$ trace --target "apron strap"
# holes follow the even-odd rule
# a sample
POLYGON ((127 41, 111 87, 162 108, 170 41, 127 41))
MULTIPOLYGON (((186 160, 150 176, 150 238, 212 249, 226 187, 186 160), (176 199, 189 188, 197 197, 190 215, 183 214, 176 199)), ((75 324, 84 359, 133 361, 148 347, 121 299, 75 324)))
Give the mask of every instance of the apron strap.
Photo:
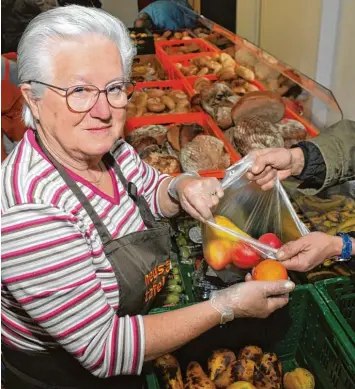
MULTIPOLYGON (((96 229, 101 239, 105 250, 105 246, 112 240, 112 236, 82 191, 74 180, 69 175, 61 164, 56 161, 44 145, 36 130, 35 132, 35 137, 38 144, 48 159, 56 168, 65 182, 75 195, 86 211, 93 222, 96 229)), ((135 184, 127 181, 114 157, 108 152, 104 157, 104 162, 107 162, 109 166, 113 167, 115 172, 129 196, 134 201, 138 208, 142 219, 154 223, 155 219, 144 197, 138 196, 135 184)))
POLYGON ((108 153, 104 157, 108 163, 114 170, 116 174, 119 178, 122 184, 129 195, 139 208, 140 214, 143 220, 147 220, 151 222, 155 222, 155 219, 153 215, 147 202, 143 196, 138 196, 137 189, 134 183, 127 181, 123 174, 119 165, 116 161, 112 154, 108 153))
POLYGON ((37 142, 50 162, 54 165, 67 185, 73 192, 86 211, 93 222, 95 227, 97 230, 104 246, 109 243, 112 239, 111 235, 86 197, 75 181, 71 178, 62 165, 57 162, 52 156, 44 145, 39 136, 36 130, 35 135, 37 142))

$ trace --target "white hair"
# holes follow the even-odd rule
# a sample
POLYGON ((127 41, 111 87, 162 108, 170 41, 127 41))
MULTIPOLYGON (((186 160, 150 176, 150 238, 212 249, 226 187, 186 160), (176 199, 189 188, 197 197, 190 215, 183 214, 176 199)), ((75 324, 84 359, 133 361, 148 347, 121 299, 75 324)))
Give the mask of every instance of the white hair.
MULTIPOLYGON (((70 39, 92 33, 96 33, 108 38, 116 44, 120 53, 125 77, 129 78, 131 70, 132 61, 135 54, 136 50, 130 39, 127 28, 119 19, 100 9, 75 5, 55 8, 40 14, 31 21, 24 32, 19 44, 18 51, 18 71, 20 83, 24 83, 30 80, 36 80, 49 83, 51 82, 52 66, 52 57, 51 50, 55 45, 55 39, 70 39)), ((25 125, 32 128, 36 128, 34 117, 28 105, 24 103, 23 112, 23 118, 25 125)), ((39 97, 45 88, 38 85, 32 88, 34 97, 39 97)))

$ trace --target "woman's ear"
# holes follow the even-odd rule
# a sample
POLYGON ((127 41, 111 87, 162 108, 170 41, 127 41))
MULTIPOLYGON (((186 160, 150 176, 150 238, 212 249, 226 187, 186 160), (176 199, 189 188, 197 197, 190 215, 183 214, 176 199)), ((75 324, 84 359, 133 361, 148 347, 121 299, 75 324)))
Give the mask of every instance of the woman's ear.
POLYGON ((22 94, 32 113, 32 114, 36 120, 39 120, 39 118, 38 99, 34 96, 33 90, 30 84, 23 84, 20 86, 21 92, 22 94))

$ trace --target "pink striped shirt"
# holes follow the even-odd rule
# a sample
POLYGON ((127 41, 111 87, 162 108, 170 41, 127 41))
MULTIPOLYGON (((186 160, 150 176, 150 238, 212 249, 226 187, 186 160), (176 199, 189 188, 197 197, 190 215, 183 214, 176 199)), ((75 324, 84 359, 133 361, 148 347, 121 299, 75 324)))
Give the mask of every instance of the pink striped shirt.
MULTIPOLYGON (((123 374, 140 374, 143 366, 145 342, 142 316, 118 317, 115 313, 119 305, 119 288, 112 268, 103 251, 103 246, 91 219, 55 169, 44 156, 36 143, 33 131, 29 130, 22 141, 2 165, 2 339, 10 345, 24 350, 41 351, 46 348, 35 334, 50 334, 60 345, 77 358, 84 367, 100 378, 123 374)), ((114 171, 109 172, 114 183, 115 193, 113 199, 73 173, 69 172, 76 181, 114 238, 145 229, 144 223, 135 204, 129 197, 114 171)), ((115 149, 114 156, 127 180, 134 182, 140 195, 145 197, 155 217, 162 217, 158 200, 159 185, 169 176, 159 174, 156 170, 142 162, 132 148, 122 140, 115 149)))

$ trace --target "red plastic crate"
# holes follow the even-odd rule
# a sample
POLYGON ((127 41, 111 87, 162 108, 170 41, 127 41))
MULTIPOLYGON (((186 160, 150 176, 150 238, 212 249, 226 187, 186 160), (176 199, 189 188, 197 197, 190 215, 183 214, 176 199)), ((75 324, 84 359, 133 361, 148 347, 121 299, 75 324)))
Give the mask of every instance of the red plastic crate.
POLYGON ((178 71, 169 58, 169 57, 164 54, 161 50, 156 50, 156 54, 163 66, 168 75, 169 80, 178 80, 184 78, 184 76, 178 71))
POLYGON ((315 137, 319 135, 320 132, 315 127, 310 124, 308 120, 305 119, 287 106, 287 102, 286 104, 286 109, 285 118, 292 119, 296 120, 303 124, 306 129, 306 130, 311 137, 315 137))
MULTIPOLYGON (((172 79, 183 79, 188 80, 192 78, 196 79, 199 76, 186 76, 177 68, 176 64, 180 62, 183 66, 187 66, 191 65, 191 61, 195 58, 203 56, 208 56, 210 53, 198 53, 194 54, 177 56, 172 57, 167 65, 167 71, 169 75, 172 79)), ((190 94, 192 97, 195 93, 194 89, 191 87, 191 83, 187 82, 190 94)), ((211 79, 216 79, 216 75, 212 74, 202 76, 200 77, 205 77, 211 79)))
MULTIPOLYGON (((207 114, 198 112, 199 113, 193 113, 186 115, 177 115, 151 116, 141 117, 132 119, 126 122, 125 126, 124 135, 125 137, 138 128, 148 125, 158 124, 167 126, 175 124, 190 123, 195 123, 200 125, 205 129, 205 134, 213 136, 223 141, 225 146, 226 151, 230 154, 232 164, 236 162, 241 158, 240 156, 228 141, 221 130, 216 125, 213 121, 207 114)), ((198 173, 204 177, 210 177, 223 178, 225 174, 225 170, 205 170, 198 173)))
MULTIPOLYGON (((291 108, 286 100, 285 102, 286 106, 285 118, 289 119, 293 119, 298 121, 303 124, 306 130, 311 137, 315 137, 320 134, 319 133, 319 129, 318 131, 315 127, 313 127, 309 121, 303 118, 291 108)), ((267 90, 264 85, 260 82, 258 81, 254 81, 253 84, 257 86, 260 90, 267 90)))
MULTIPOLYGON (((314 127, 305 119, 288 106, 287 101, 286 103, 286 107, 285 118, 289 119, 293 119, 298 121, 304 125, 306 130, 311 137, 315 137, 315 136, 319 135, 319 130, 318 130, 314 127)), ((197 79, 201 77, 187 77, 186 80, 190 87, 188 90, 187 90, 191 97, 195 95, 196 93, 195 89, 193 87, 194 84, 197 79)), ((217 77, 214 75, 209 75, 205 76, 202 76, 209 79, 213 81, 217 81, 217 77)), ((265 88, 258 82, 254 82, 252 83, 260 89, 258 90, 264 90, 267 88, 265 88)))
POLYGON ((183 54, 178 52, 178 46, 187 46, 192 44, 196 44, 200 47, 200 51, 196 53, 220 52, 217 48, 212 45, 204 40, 199 38, 187 40, 180 40, 158 41, 155 42, 156 51, 165 56, 170 57, 185 55, 195 54, 197 53, 183 54), (168 47, 172 47, 176 54, 169 54, 164 50, 168 47))
MULTIPOLYGON (((137 83, 135 89, 137 91, 142 91, 145 89, 160 89, 180 90, 184 92, 191 98, 191 94, 188 86, 187 85, 185 80, 167 80, 165 81, 157 81, 137 83)), ((183 114, 181 113, 173 113, 175 114, 167 113, 163 113, 161 114, 157 113, 153 115, 155 116, 164 117, 168 117, 168 119, 175 116, 179 116, 183 114)), ((127 120, 127 122, 133 121, 138 119, 141 117, 134 117, 127 120)), ((183 113, 187 118, 192 113, 183 113)), ((146 117, 148 116, 144 116, 144 118, 146 117)))
MULTIPOLYGON (((189 85, 193 85, 192 79, 194 82, 198 76, 186 76, 176 67, 177 63, 181 63, 183 66, 187 66, 191 65, 191 61, 196 58, 209 55, 209 53, 198 53, 194 54, 178 56, 175 56, 171 58, 168 65, 170 70, 169 73, 174 73, 174 78, 176 79, 180 78, 184 78, 189 81, 189 85)), ((254 85, 260 90, 264 90, 265 89, 261 83, 256 80, 251 83, 254 85)), ((201 76, 212 80, 216 80, 216 75, 212 73, 202 76, 201 76)), ((190 93, 194 93, 193 87, 190 93)), ((238 66, 236 63, 236 67, 238 66)))
POLYGON ((163 33, 167 31, 168 30, 157 29, 153 29, 152 32, 153 38, 155 33, 160 35, 160 38, 158 39, 155 38, 154 41, 164 41, 177 40, 177 38, 173 37, 174 33, 182 33, 186 32, 190 38, 196 38, 196 37, 189 29, 173 30, 175 31, 169 30, 172 34, 173 35, 167 38, 162 38, 163 33))
MULTIPOLYGON (((202 78, 197 76, 193 76, 191 77, 186 77, 186 80, 190 87, 188 90, 189 93, 192 93, 191 97, 195 95, 197 93, 193 86, 194 86, 195 81, 199 78, 202 78)), ((212 81, 217 81, 217 76, 214 74, 210 74, 212 75, 206 75, 201 77, 206 78, 212 81)), ((256 86, 259 90, 263 90, 262 89, 259 85, 259 83, 252 82, 252 84, 256 86)))
POLYGON ((219 50, 221 50, 223 51, 227 49, 232 47, 237 48, 241 47, 237 45, 237 44, 224 34, 220 32, 214 32, 214 33, 205 38, 204 39, 214 47, 215 47, 219 50), (227 40, 227 42, 223 45, 219 46, 215 43, 213 42, 214 38, 221 39, 223 38, 227 40))

